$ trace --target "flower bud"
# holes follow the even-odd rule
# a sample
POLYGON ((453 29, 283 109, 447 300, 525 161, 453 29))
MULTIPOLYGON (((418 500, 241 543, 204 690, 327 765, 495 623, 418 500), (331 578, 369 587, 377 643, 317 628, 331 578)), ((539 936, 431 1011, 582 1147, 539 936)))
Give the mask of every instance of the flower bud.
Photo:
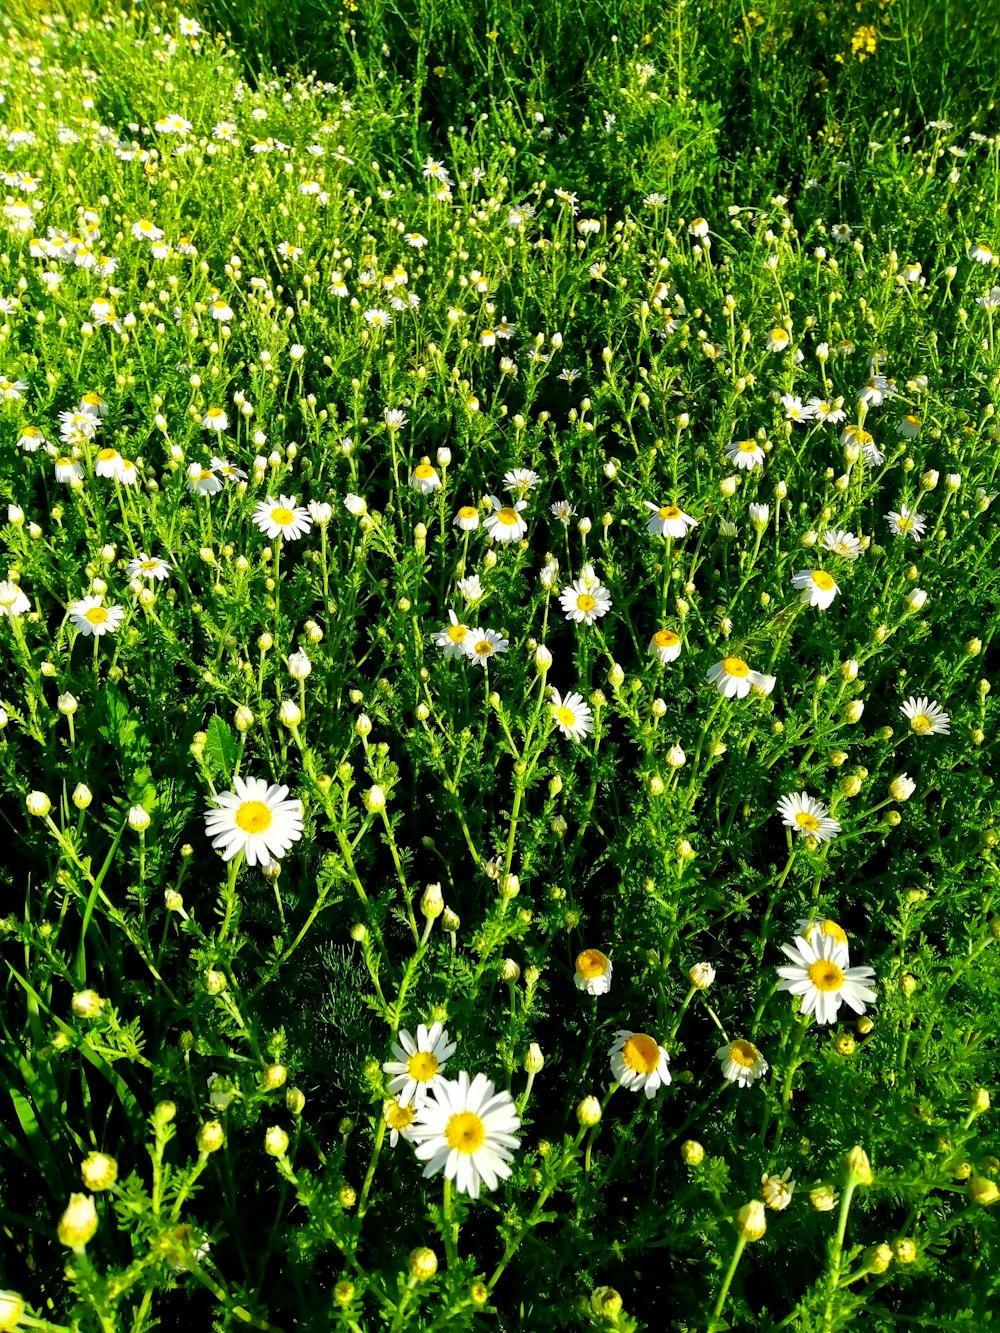
POLYGON ((435 1276, 438 1268, 438 1262, 436 1254, 432 1249, 425 1247, 419 1247, 410 1252, 409 1259, 410 1274, 420 1283, 427 1282, 435 1276))
POLYGON ((150 827, 151 819, 149 813, 140 805, 136 805, 129 808, 127 819, 131 829, 138 832, 143 832, 150 827))
POLYGON ((265 1152, 276 1158, 283 1158, 287 1151, 289 1142, 288 1136, 280 1126, 272 1126, 265 1133, 265 1152))
POLYGON ((14 1330, 19 1326, 21 1318, 25 1313, 25 1304, 23 1298, 15 1292, 0 1289, 0 1333, 8 1333, 8 1330, 14 1330))
POLYGON ((855 680, 858 674, 859 668, 859 664, 855 659, 850 659, 841 664, 840 671, 840 675, 845 682, 849 682, 855 680))
POLYGON ((693 1167, 701 1164, 705 1156, 705 1151, 702 1145, 698 1142, 694 1140, 687 1140, 682 1143, 680 1151, 683 1160, 686 1165, 693 1167))
POLYGON ((502 980, 511 986, 516 983, 520 976, 520 966, 513 960, 508 958, 502 961, 500 968, 500 975, 502 980))
POLYGON ((852 724, 859 722, 863 714, 865 705, 863 701, 859 700, 853 700, 846 705, 843 711, 843 716, 845 721, 852 724))
POLYGON ((71 1007, 74 1016, 86 1019, 94 1019, 100 1016, 104 1007, 104 1001, 94 990, 88 989, 75 993, 72 998, 71 1007))
POLYGON ((598 1286, 592 1290, 590 1303, 592 1313, 600 1320, 612 1322, 617 1320, 623 1309, 623 1301, 619 1291, 609 1286, 598 1286))
POLYGON ((225 1142, 225 1136, 222 1124, 218 1120, 214 1119, 203 1124, 197 1136, 197 1147, 201 1153, 210 1154, 222 1148, 225 1142))
POLYGON ((207 969, 204 974, 204 980, 207 993, 214 996, 222 993, 227 989, 228 981, 224 973, 218 970, 212 969, 207 969))
POLYGON ((86 810, 90 805, 92 801, 92 794, 89 788, 83 783, 79 783, 74 790, 72 796, 73 803, 78 810, 86 810))
POLYGON ((810 1202, 815 1211, 825 1212, 832 1211, 836 1206, 839 1198, 834 1188, 829 1182, 821 1182, 813 1187, 809 1193, 810 1202))
POLYGON ((385 809, 386 801, 386 794, 383 787, 376 784, 371 787, 365 794, 363 798, 364 804, 367 810, 371 813, 379 813, 385 809))
POLYGON ((110 1189, 115 1183, 118 1173, 117 1163, 111 1156, 100 1152, 91 1152, 83 1161, 81 1165, 81 1177, 86 1188, 94 1193, 110 1189))
POLYGON ((699 962, 690 968, 688 974, 692 986, 699 991, 707 990, 714 982, 716 975, 715 967, 706 962, 699 962))
POLYGON ((520 889, 520 884, 518 876, 514 874, 507 874, 504 879, 501 888, 501 895, 504 899, 509 901, 518 896, 520 889))
POLYGON ((892 798, 899 802, 905 802, 911 797, 916 788, 916 784, 907 774, 903 773, 895 777, 889 785, 889 791, 892 798))
POLYGON ((873 1175, 869 1159, 863 1148, 855 1145, 845 1156, 843 1160, 843 1167, 847 1183, 852 1183, 856 1186, 870 1186, 873 1182, 873 1175))
POLYGON ((96 1232, 98 1224, 98 1216, 92 1196, 80 1193, 73 1193, 59 1223, 57 1231, 59 1242, 76 1253, 81 1254, 96 1232))
POLYGON ((845 797, 852 798, 858 795, 862 789, 862 780, 856 775, 848 775, 841 779, 838 785, 840 791, 845 797))
POLYGON ((978 1087, 971 1092, 969 1096, 969 1104, 971 1112, 977 1115, 985 1113, 990 1107, 991 1103, 990 1093, 986 1088, 978 1087))
POLYGON ((865 1269, 871 1274, 882 1274, 887 1270, 893 1259, 893 1251, 887 1243, 882 1243, 865 1249, 864 1256, 865 1269))
POLYGON ((596 1096, 588 1096, 580 1101, 576 1109, 577 1120, 582 1127, 589 1128, 597 1125, 602 1117, 602 1107, 596 1096))
POLYGON ((287 1070, 285 1066, 279 1063, 274 1063, 265 1067, 261 1075, 262 1088, 268 1091, 276 1090, 284 1086, 287 1079, 287 1070))
POLYGON ((335 1302, 342 1307, 346 1307, 350 1305, 354 1299, 356 1290, 354 1283, 346 1279, 342 1279, 335 1284, 333 1292, 335 1302))
POLYGON ((39 817, 47 816, 51 809, 51 802, 46 793, 39 791, 31 791, 26 798, 26 807, 29 814, 39 817))
POLYGON ((918 1251, 916 1243, 912 1238, 905 1237, 893 1240, 891 1247, 894 1257, 899 1264, 906 1265, 913 1263, 917 1259, 918 1251))
POLYGON ((290 655, 287 662, 289 674, 294 680, 305 680, 309 675, 312 669, 311 662, 303 650, 300 649, 290 655))
POLYGON ((235 711, 234 718, 234 724, 238 732, 245 733, 252 725, 254 721, 254 715, 250 708, 245 705, 239 705, 235 711))
POLYGON ((527 1073, 532 1075, 541 1072, 545 1062, 543 1054, 538 1043, 531 1043, 525 1056, 524 1061, 524 1068, 527 1073))
POLYGON ((751 1200, 740 1208, 736 1215, 735 1221, 739 1234, 749 1242, 757 1241, 765 1234, 767 1225, 764 1203, 759 1200, 751 1200))
POLYGON ((444 903, 441 883, 435 883, 427 885, 420 901, 420 909, 423 916, 428 920, 434 920, 444 912, 444 903))
POLYGON ((354 730, 359 737, 364 738, 371 734, 372 728, 372 723, 370 718, 367 714, 363 713, 358 716, 355 722, 354 730))
POLYGON ((283 700, 280 705, 279 710, 279 721, 284 725, 290 728, 297 727, 302 719, 302 714, 298 705, 293 700, 283 700))

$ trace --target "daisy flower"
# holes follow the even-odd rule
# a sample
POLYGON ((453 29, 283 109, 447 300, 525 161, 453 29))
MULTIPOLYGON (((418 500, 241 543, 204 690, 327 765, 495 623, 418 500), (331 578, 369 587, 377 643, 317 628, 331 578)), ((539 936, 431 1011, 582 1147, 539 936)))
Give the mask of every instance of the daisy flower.
POLYGON ((96 477, 114 479, 120 475, 122 460, 121 456, 116 449, 108 447, 99 450, 95 457, 94 469, 96 477))
POLYGON ((457 615, 452 609, 448 613, 451 624, 433 635, 432 642, 444 652, 445 656, 456 657, 467 655, 466 647, 471 631, 469 627, 459 621, 457 615))
POLYGON ((222 851, 223 860, 228 862, 240 852, 244 853, 249 867, 281 859, 293 843, 301 839, 303 831, 303 808, 300 799, 287 799, 288 786, 270 785, 264 779, 233 777, 233 791, 219 792, 214 799, 215 808, 205 813, 206 831, 215 849, 222 851))
POLYGON ((99 637, 106 633, 115 633, 120 626, 125 613, 122 607, 115 605, 104 608, 101 595, 92 595, 74 602, 68 607, 71 623, 82 635, 99 637))
POLYGON ((711 667, 706 674, 706 679, 715 685, 721 694, 728 698, 745 698, 754 686, 769 694, 774 682, 773 678, 752 670, 744 660, 737 656, 729 656, 711 667))
POLYGON ((891 511, 885 516, 895 535, 906 537, 912 537, 915 542, 919 542, 926 529, 926 521, 906 505, 901 503, 899 511, 891 511))
POLYGON ((412 1133, 417 1158, 425 1164, 423 1174, 426 1179, 443 1171, 447 1180, 454 1180, 458 1191, 476 1199, 482 1187, 492 1189, 511 1174, 509 1163, 520 1144, 516 1134, 521 1122, 509 1092, 496 1092, 493 1083, 480 1073, 471 1079, 463 1070, 456 1081, 443 1080, 419 1109, 412 1133))
POLYGON ((518 468, 507 472, 504 476, 504 485, 508 491, 517 493, 522 496, 539 484, 541 477, 531 469, 518 468))
POLYGON ((771 352, 783 352, 788 347, 789 341, 789 333, 783 328, 777 327, 772 329, 769 333, 766 344, 767 350, 771 352))
POLYGON ((746 439, 739 441, 735 441, 726 446, 725 453, 727 458, 738 470, 750 470, 764 466, 765 454, 757 439, 746 439))
POLYGON ((222 322, 228 322, 232 321, 234 317, 234 313, 230 305, 223 298, 216 298, 210 304, 210 310, 211 316, 214 320, 222 322))
POLYGON ((804 404, 798 395, 784 394, 779 398, 785 410, 785 419, 793 422, 806 423, 815 418, 817 410, 810 404, 804 404))
POLYGON ((649 1035, 623 1029, 616 1032, 616 1039, 609 1052, 612 1073, 620 1085, 632 1091, 644 1091, 647 1098, 652 1100, 660 1086, 668 1086, 671 1081, 666 1050, 649 1035))
POLYGON ((9 581, 1 581, 0 586, 0 617, 7 616, 12 618, 21 615, 30 608, 30 601, 17 584, 9 581))
POLYGON ((456 586, 466 603, 470 604, 482 598, 484 591, 478 574, 473 574, 458 580, 456 586))
POLYGON ((822 542, 825 549, 847 560, 855 560, 861 555, 861 544, 859 539, 852 533, 846 530, 829 530, 823 534, 822 542))
POLYGON ((875 976, 874 970, 866 967, 850 967, 847 946, 829 936, 818 936, 814 933, 810 940, 798 935, 792 943, 780 946, 791 964, 775 968, 781 979, 777 988, 802 997, 802 1013, 814 1014, 819 1024, 833 1024, 842 1002, 859 1015, 864 1013, 866 1005, 875 1001, 875 994, 868 984, 875 976))
POLYGON ((645 506, 652 512, 647 524, 647 530, 650 534, 663 537, 681 538, 685 536, 688 530, 698 525, 697 521, 690 517, 675 505, 667 505, 659 506, 652 502, 644 501, 645 506))
POLYGON ((813 920, 802 919, 797 922, 796 933, 812 943, 814 935, 818 935, 820 938, 828 936, 846 948, 848 944, 847 934, 839 924, 831 919, 813 920))
POLYGON ((383 1072, 392 1076, 388 1085, 389 1091, 396 1094, 401 1108, 413 1103, 419 1106, 430 1091, 444 1081, 442 1075, 448 1060, 457 1048, 455 1043, 449 1043, 449 1034, 440 1022, 435 1022, 429 1030, 424 1024, 418 1025, 416 1039, 406 1030, 401 1030, 392 1045, 393 1059, 382 1064, 383 1072))
POLYGON ((210 464, 211 469, 220 476, 233 481, 247 480, 247 472, 225 459, 213 455, 210 464))
POLYGON ((919 436, 922 428, 922 422, 920 417, 915 414, 906 414, 901 420, 897 427, 897 432, 905 438, 912 439, 919 436))
POLYGON ((41 430, 37 426, 23 426, 17 441, 17 446, 26 452, 33 453, 37 451, 39 447, 47 443, 41 430))
POLYGON ((390 1147, 394 1148, 401 1137, 408 1142, 411 1138, 411 1131, 416 1113, 416 1108, 414 1104, 402 1105, 396 1097, 385 1101, 383 1105, 383 1117, 390 1132, 390 1147))
POLYGON ((829 816, 826 806, 812 798, 804 791, 781 797, 778 803, 776 812, 780 815, 784 824, 795 831, 801 836, 811 836, 821 843, 832 840, 841 830, 840 824, 829 816))
POLYGON ((613 967, 609 957, 598 949, 586 949, 576 956, 575 964, 574 983, 577 989, 594 996, 605 995, 610 989, 613 967))
POLYGON ((509 646, 509 641, 492 629, 476 627, 469 630, 463 644, 465 654, 471 659, 481 664, 485 667, 491 657, 497 653, 507 653, 509 646))
POLYGON ((572 518, 577 512, 575 507, 568 500, 559 500, 550 505, 550 511, 554 519, 568 527, 572 518))
POLYGON ((457 512, 453 520, 453 525, 465 532, 475 531, 480 525, 479 510, 474 506, 462 506, 457 512))
POLYGON ((746 1040, 738 1039, 717 1049, 716 1054, 720 1061, 724 1077, 742 1088, 746 1088, 768 1071, 769 1065, 760 1052, 752 1043, 746 1040))
POLYGON ((441 487, 441 481, 437 471, 426 456, 414 469, 410 478, 410 486, 423 495, 428 495, 441 487))
POLYGON ((60 483, 71 483, 82 479, 84 475, 82 466, 72 459, 61 456, 57 456, 54 461, 56 481, 60 483))
POLYGON ((489 499, 494 511, 485 521, 485 529, 490 537, 502 543, 518 541, 524 537, 527 531, 527 524, 520 514, 527 506, 527 502, 521 499, 511 506, 505 505, 495 496, 491 495, 489 499))
POLYGON ((652 636, 648 648, 649 654, 655 656, 660 663, 665 665, 677 659, 681 652, 682 644, 680 636, 670 629, 661 629, 652 636))
POLYGON ((187 472, 188 480, 187 485, 190 493, 197 494, 214 495, 222 490, 222 483, 212 467, 203 467, 197 463, 192 463, 188 468, 187 472))
POLYGON ((287 540, 295 540, 308 533, 313 523, 306 508, 297 504, 297 497, 282 495, 276 500, 269 496, 256 506, 253 516, 253 522, 269 539, 283 537, 287 540))
POLYGON ((567 620, 590 625, 603 616, 611 609, 612 602, 608 592, 599 581, 581 577, 563 590, 560 594, 560 604, 567 620))
POLYGON ((832 576, 824 570, 814 569, 798 571, 792 578, 793 587, 802 591, 802 601, 805 605, 825 609, 829 607, 839 592, 839 588, 832 576))
POLYGON ((980 242, 970 244, 967 254, 970 259, 985 265, 992 263, 994 256, 991 247, 984 242, 980 242))
POLYGON ((133 224, 130 230, 134 238, 138 240, 161 240, 164 234, 163 231, 149 220, 143 219, 133 224))
POLYGON ((126 573, 129 579, 140 578, 147 578, 157 581, 166 580, 169 576, 171 567, 168 562, 156 557, 152 557, 140 551, 137 557, 128 562, 126 573))
POLYGON ((924 697, 911 696, 899 709, 908 720, 911 730, 918 736, 949 734, 950 728, 950 718, 936 702, 924 697))
POLYGON ((202 419, 201 424, 203 429, 219 432, 225 431, 228 427, 228 416, 222 408, 214 407, 208 409, 202 419))
POLYGON ((130 459, 122 458, 120 464, 117 479, 121 485, 130 486, 137 486, 141 479, 139 471, 134 461, 130 459))
POLYGON ((556 690, 552 690, 550 709, 555 724, 564 737, 576 741, 581 740, 593 732, 593 715, 589 706, 580 694, 573 692, 563 696, 556 690))

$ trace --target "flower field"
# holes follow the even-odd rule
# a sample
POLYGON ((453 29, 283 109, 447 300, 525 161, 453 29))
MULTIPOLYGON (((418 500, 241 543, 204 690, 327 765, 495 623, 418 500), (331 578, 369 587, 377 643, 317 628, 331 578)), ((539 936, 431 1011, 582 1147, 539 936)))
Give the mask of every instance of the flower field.
POLYGON ((0 26, 0 860, 0 1330, 148 1333, 158 1330, 694 1330, 985 1329, 999 1293, 1000 831, 996 791, 1000 452, 1000 124, 986 85, 988 7, 907 3, 749 10, 725 0, 583 9, 555 0, 549 25, 520 8, 211 3, 199 10, 14 2, 0 26))

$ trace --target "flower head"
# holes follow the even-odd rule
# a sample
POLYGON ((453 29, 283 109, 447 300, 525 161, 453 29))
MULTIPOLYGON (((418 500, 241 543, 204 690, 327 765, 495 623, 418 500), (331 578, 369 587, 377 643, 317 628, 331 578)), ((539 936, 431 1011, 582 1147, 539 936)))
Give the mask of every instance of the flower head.
POLYGON ((506 504, 491 494, 489 498, 494 511, 485 521, 484 526, 489 536, 498 542, 507 543, 521 540, 527 532, 527 524, 520 514, 527 506, 527 502, 522 499, 512 504, 506 504))
POLYGON ((313 523, 306 508, 298 505, 297 498, 282 495, 276 500, 269 496, 256 506, 253 516, 253 523, 271 540, 281 537, 287 540, 295 540, 308 533, 313 523))
POLYGON ((458 1190, 476 1200, 482 1187, 492 1189, 511 1174, 509 1163, 521 1142, 516 1134, 521 1122, 509 1092, 496 1092, 493 1083, 481 1073, 472 1078, 463 1070, 455 1081, 442 1080, 420 1106, 412 1131, 417 1158, 425 1164, 423 1174, 425 1178, 443 1171, 447 1179, 454 1180, 458 1190))
POLYGON ((303 810, 301 800, 287 799, 288 787, 274 784, 270 785, 264 779, 233 777, 233 792, 219 792, 213 800, 216 808, 205 813, 206 833, 212 840, 213 847, 222 852, 223 860, 228 861, 242 851, 245 855, 247 864, 252 867, 282 858, 293 843, 301 839, 303 830, 303 810))
POLYGON ((739 1039, 718 1048, 716 1053, 722 1066, 723 1075, 728 1081, 737 1083, 741 1088, 749 1087, 752 1082, 760 1078, 767 1072, 769 1065, 760 1052, 750 1041, 739 1039))
POLYGON ((609 1052, 612 1072, 621 1086, 633 1091, 643 1091, 648 1099, 653 1099, 660 1086, 668 1086, 671 1081, 666 1050, 649 1035, 623 1029, 616 1032, 616 1039, 609 1052))
POLYGON ((550 706, 551 716, 562 735, 574 741, 581 740, 593 732, 593 715, 589 706, 580 694, 571 692, 564 696, 553 689, 550 706))
POLYGON ((830 936, 813 933, 809 939, 798 935, 792 943, 780 946, 791 964, 775 968, 780 978, 777 988, 802 997, 802 1013, 814 1014, 819 1024, 835 1023, 841 1003, 845 1003, 857 1014, 864 1014, 866 1005, 875 1001, 875 994, 868 984, 875 976, 874 970, 866 967, 850 967, 848 946, 830 936))
POLYGON ((689 530, 699 524, 675 505, 658 505, 649 501, 644 501, 646 508, 652 512, 647 524, 647 530, 650 534, 663 537, 682 538, 689 530))
POLYGON ((68 607, 71 624, 84 636, 101 636, 107 633, 115 633, 120 626, 125 613, 122 607, 115 605, 104 607, 102 595, 91 595, 73 603, 68 607))
POLYGON ((832 575, 821 569, 808 569, 800 571, 793 576, 792 581, 793 587, 802 591, 802 601, 805 605, 823 609, 829 607, 839 592, 839 588, 832 575))
POLYGON ((728 656, 718 663, 709 668, 706 678, 709 682, 715 684, 720 693, 729 698, 745 698, 754 686, 768 694, 774 683, 773 678, 752 670, 744 660, 737 656, 728 656))
POLYGON ((410 1103, 421 1104, 429 1092, 443 1081, 442 1074, 450 1057, 457 1048, 455 1043, 449 1043, 447 1031, 440 1022, 435 1022, 429 1030, 424 1024, 418 1025, 416 1039, 407 1031, 401 1030, 392 1046, 393 1059, 382 1064, 383 1072, 392 1076, 389 1083, 389 1091, 397 1095, 400 1107, 410 1103))
POLYGON ((594 996, 606 994, 610 988, 613 966, 609 957, 599 950, 591 948, 578 953, 575 963, 574 983, 578 989, 594 996))
POLYGON ((950 718, 936 702, 924 697, 911 696, 901 705, 900 710, 908 720, 911 730, 918 736, 950 734, 950 718))
POLYGON ((841 830, 840 824, 829 816, 827 807, 804 792, 799 792, 781 797, 778 803, 777 812, 782 818, 784 824, 795 831, 801 836, 810 836, 820 843, 832 840, 841 830))
POLYGON ((567 620, 590 625, 603 616, 611 609, 611 598, 606 588, 597 580, 582 576, 563 590, 560 595, 560 602, 567 620))

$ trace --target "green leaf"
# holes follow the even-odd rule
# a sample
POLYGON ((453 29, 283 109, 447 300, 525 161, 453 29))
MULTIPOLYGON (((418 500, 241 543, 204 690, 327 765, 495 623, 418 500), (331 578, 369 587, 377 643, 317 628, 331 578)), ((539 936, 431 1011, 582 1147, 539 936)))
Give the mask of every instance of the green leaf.
POLYGON ((231 780, 232 769, 238 753, 238 743, 231 728, 218 715, 214 715, 210 720, 206 730, 207 737, 205 750, 210 766, 222 772, 228 784, 231 780))

